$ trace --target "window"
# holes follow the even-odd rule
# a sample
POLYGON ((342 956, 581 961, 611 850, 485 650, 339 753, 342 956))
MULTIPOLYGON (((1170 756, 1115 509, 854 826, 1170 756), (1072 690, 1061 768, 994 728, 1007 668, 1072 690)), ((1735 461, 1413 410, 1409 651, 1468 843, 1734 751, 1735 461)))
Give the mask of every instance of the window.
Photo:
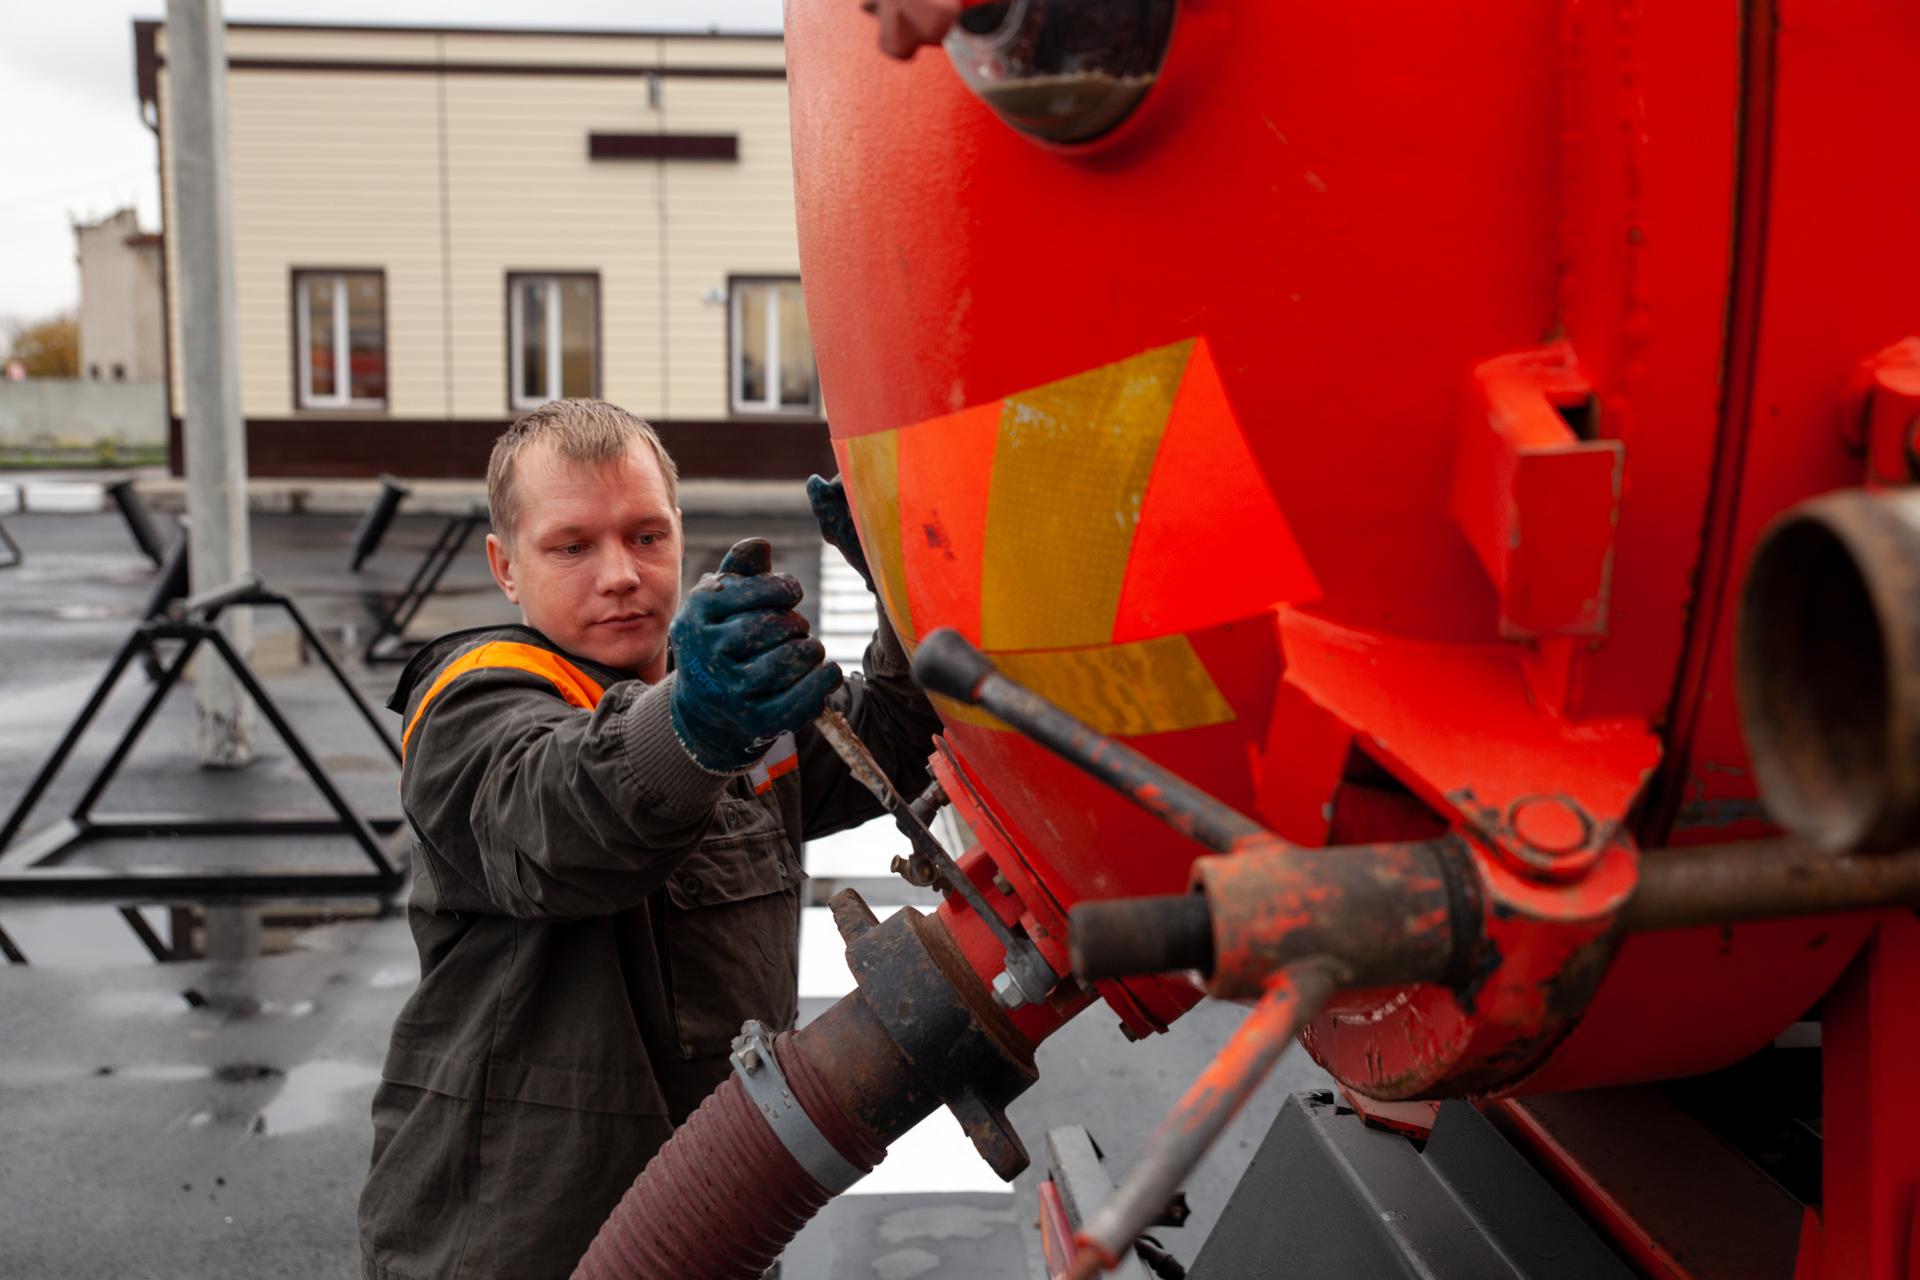
POLYGON ((387 366, 383 272, 376 271, 295 271, 294 280, 296 407, 303 409, 384 409, 387 401, 387 366))
POLYGON ((818 381, 800 284, 796 279, 731 279, 730 313, 731 337, 730 402, 734 413, 819 415, 818 381))
POLYGON ((599 317, 598 276, 587 274, 513 274, 508 275, 510 408, 524 411, 554 399, 598 396, 599 317))

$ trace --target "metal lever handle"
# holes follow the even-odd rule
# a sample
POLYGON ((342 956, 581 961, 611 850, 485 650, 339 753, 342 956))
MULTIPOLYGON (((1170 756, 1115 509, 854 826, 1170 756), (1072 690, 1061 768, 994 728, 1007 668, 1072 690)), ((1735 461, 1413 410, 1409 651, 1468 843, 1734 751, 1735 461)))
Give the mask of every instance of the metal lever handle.
POLYGON ((1236 853, 1251 843, 1283 845, 1280 837, 1130 748, 1088 726, 1000 672, 991 661, 955 630, 944 628, 927 635, 913 659, 913 677, 924 689, 986 710, 1108 786, 1190 838, 1218 853, 1236 853))

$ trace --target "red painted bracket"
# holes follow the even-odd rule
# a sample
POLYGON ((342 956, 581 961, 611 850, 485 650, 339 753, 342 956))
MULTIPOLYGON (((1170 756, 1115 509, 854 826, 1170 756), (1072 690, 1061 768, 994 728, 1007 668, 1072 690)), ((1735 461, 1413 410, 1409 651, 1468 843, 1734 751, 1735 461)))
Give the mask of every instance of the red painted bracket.
POLYGON ((1474 393, 1459 441, 1452 481, 1450 511, 1498 592, 1500 635, 1514 641, 1556 636, 1598 637, 1607 634, 1609 594, 1625 451, 1620 441, 1582 439, 1569 424, 1568 413, 1588 410, 1594 395, 1569 344, 1559 343, 1486 361, 1474 370, 1474 393))
POLYGON ((1920 337, 1908 337, 1861 362, 1857 369, 1843 419, 1843 431, 1850 444, 1865 454, 1867 487, 1876 488, 1911 485, 1920 479, 1920 337))

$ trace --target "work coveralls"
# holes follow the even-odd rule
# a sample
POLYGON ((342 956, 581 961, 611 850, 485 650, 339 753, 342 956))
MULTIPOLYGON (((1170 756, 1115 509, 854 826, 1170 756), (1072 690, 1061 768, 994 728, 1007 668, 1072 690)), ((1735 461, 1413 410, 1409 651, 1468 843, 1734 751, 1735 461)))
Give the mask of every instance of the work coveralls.
MULTIPOLYGON (((674 1129, 727 1074, 730 1041, 748 1017, 782 1028, 795 1021, 803 842, 874 817, 881 809, 810 726, 780 740, 750 775, 719 777, 694 763, 675 737, 668 714, 675 676, 654 685, 561 651, 531 627, 509 626, 450 634, 411 662, 390 705, 404 715, 403 807, 416 839, 408 918, 421 959, 421 983, 398 1016, 373 1109, 375 1144, 358 1216, 365 1278, 566 1277, 633 1179, 674 1129)), ((832 697, 904 793, 918 793, 938 719, 907 676, 907 659, 883 619, 857 676, 832 697)))

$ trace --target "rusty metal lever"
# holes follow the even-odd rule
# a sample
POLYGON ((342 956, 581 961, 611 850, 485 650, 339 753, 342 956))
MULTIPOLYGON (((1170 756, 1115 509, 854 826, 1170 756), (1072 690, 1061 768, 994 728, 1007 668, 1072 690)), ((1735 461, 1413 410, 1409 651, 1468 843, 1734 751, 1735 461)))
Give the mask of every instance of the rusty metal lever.
POLYGON ((911 843, 917 859, 924 861, 933 874, 930 882, 958 895, 978 914, 1005 949, 1003 980, 996 980, 993 989, 997 1001, 1009 1008, 1044 1000, 1060 979, 1025 933, 1005 923, 936 838, 915 806, 904 801, 873 755, 841 714, 829 707, 813 723, 854 775, 879 801, 911 843))
POLYGON ((1251 844, 1285 844, 1279 837, 1219 800, 1114 739, 1095 730, 1000 672, 990 660, 955 630, 944 627, 926 636, 913 658, 913 677, 926 690, 984 709, 1121 794, 1183 834, 1218 853, 1235 853, 1251 844))

